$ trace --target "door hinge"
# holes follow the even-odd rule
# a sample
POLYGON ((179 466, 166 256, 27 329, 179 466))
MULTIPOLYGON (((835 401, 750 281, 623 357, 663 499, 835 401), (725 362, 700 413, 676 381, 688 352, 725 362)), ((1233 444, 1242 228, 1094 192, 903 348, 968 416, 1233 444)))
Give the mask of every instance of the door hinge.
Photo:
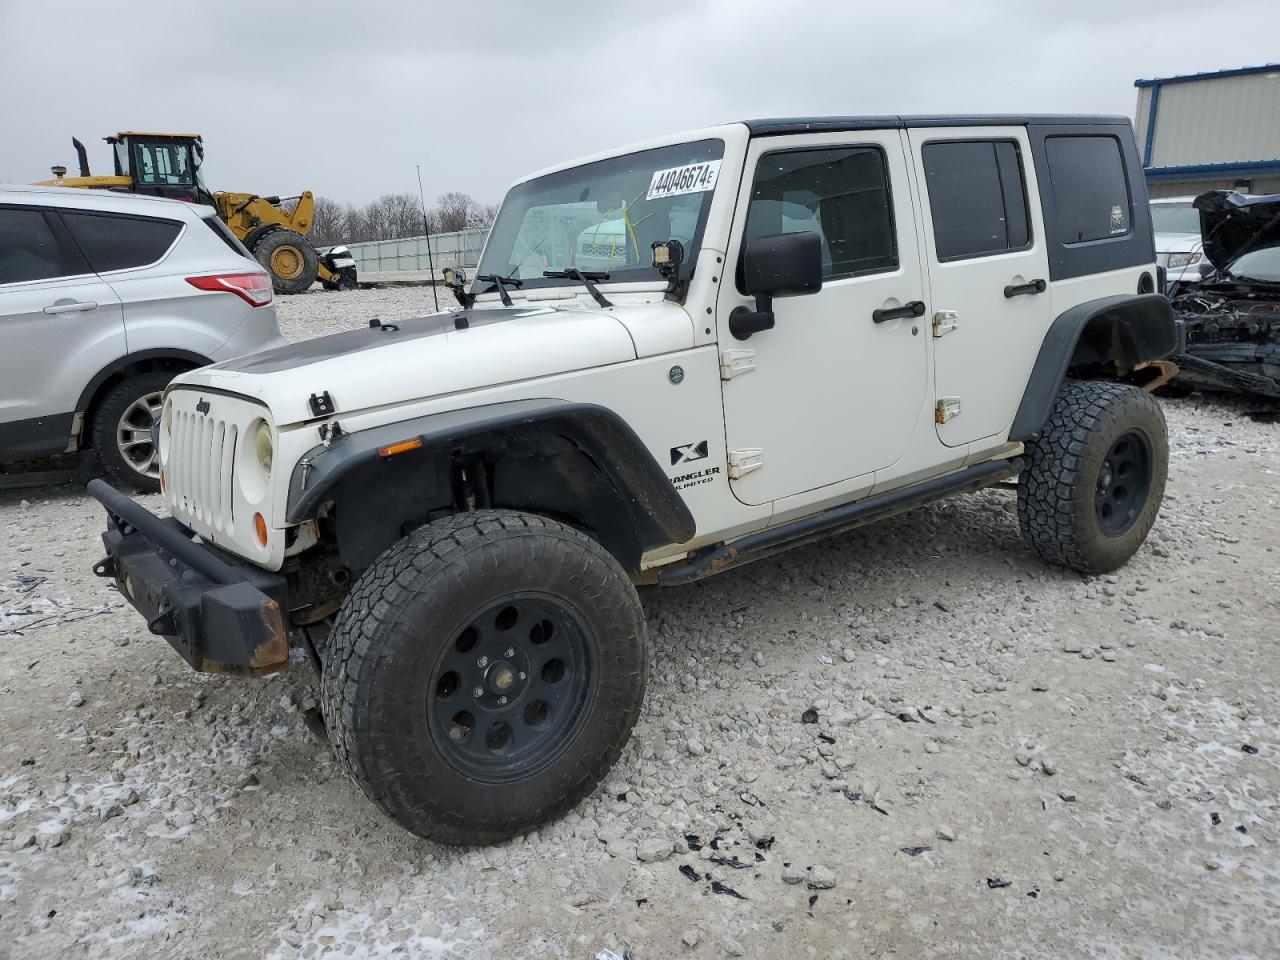
POLYGON ((933 337, 939 338, 957 329, 958 325, 958 313, 953 310, 939 310, 934 313, 932 321, 933 337))
POLYGON ((730 349, 723 352, 720 360, 722 380, 731 380, 738 376, 752 372, 755 368, 755 361, 756 351, 747 349, 730 349))
POLYGON ((935 409, 935 422, 939 424, 945 423, 959 415, 961 411, 961 399, 958 397, 942 397, 936 402, 935 409))
POLYGON ((729 465, 729 478, 737 480, 761 468, 763 452, 762 448, 744 448, 730 451, 728 459, 729 465))

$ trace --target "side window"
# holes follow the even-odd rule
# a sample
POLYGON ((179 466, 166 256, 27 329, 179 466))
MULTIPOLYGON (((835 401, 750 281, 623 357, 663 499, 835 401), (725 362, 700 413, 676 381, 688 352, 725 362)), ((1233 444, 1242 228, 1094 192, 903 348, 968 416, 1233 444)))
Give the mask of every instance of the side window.
POLYGON ((1024 248, 1029 245, 1031 237, 1020 151, 1015 141, 941 141, 925 144, 922 150, 923 165, 932 215, 936 256, 942 262, 986 256, 1024 248))
POLYGON ((888 171, 883 151, 876 147, 844 147, 772 152, 762 156, 757 165, 744 232, 744 244, 759 237, 783 233, 816 232, 823 239, 823 278, 830 280, 895 269, 898 263, 888 171))
POLYGON ((1116 137, 1101 135, 1088 136, 1049 136, 1044 142, 1061 241, 1066 244, 1081 243, 1124 235, 1130 233, 1130 197, 1119 142, 1116 137))
POLYGON ((0 208, 0 284, 5 284, 87 274, 90 270, 79 253, 70 247, 69 241, 61 243, 44 213, 39 209, 0 208))
POLYGON ((62 211, 62 218, 94 271, 101 273, 147 265, 158 261, 172 245, 182 228, 182 224, 176 221, 98 213, 62 211))

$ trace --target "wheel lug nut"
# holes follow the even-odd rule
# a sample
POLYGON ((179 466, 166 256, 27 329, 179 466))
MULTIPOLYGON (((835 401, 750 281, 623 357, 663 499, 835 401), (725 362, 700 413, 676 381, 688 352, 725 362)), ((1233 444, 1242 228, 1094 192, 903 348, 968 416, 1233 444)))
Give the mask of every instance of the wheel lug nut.
POLYGON ((505 695, 498 698, 498 704, 504 705, 507 703, 508 699, 505 695))
POLYGON ((486 656, 482 656, 477 660, 478 667, 482 669, 488 666, 489 661, 486 656))
POLYGON ((527 679, 527 675, 525 672, 521 672, 517 675, 521 681, 523 681, 527 679))
POLYGON ((482 697, 484 692, 482 687, 476 686, 478 687, 473 688, 473 695, 476 699, 482 697))
POLYGON ((515 653, 514 648, 509 647, 505 652, 505 656, 508 658, 514 657, 515 653))

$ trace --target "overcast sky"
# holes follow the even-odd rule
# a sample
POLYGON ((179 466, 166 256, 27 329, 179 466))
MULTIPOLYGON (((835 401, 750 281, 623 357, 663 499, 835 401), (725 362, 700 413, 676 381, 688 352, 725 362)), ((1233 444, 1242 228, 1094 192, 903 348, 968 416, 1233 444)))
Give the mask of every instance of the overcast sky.
POLYGON ((211 188, 288 195, 304 190, 358 204, 385 193, 418 190, 414 167, 420 163, 427 199, 456 188, 491 203, 522 173, 583 154, 682 129, 757 116, 971 112, 1101 112, 1133 116, 1136 79, 1256 64, 1280 59, 1275 39, 1280 16, 1277 0, 1061 0, 860 3, 795 0, 653 0, 649 3, 569 0, 294 3, 231 0, 170 6, 115 0, 107 6, 78 0, 0 0, 1 183, 45 179, 53 162, 75 170, 72 134, 88 144, 93 173, 111 173, 108 148, 99 138, 120 129, 201 132, 206 143, 206 178, 211 188))

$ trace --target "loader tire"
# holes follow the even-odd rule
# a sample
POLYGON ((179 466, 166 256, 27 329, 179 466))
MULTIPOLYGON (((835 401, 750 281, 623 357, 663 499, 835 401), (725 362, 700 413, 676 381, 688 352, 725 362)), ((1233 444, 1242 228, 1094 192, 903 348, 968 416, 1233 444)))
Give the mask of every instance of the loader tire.
POLYGON ((308 239, 297 231, 286 229, 276 229, 268 232, 255 241, 252 250, 255 257, 271 275, 275 293, 281 295, 303 293, 316 281, 319 263, 318 255, 308 239))

